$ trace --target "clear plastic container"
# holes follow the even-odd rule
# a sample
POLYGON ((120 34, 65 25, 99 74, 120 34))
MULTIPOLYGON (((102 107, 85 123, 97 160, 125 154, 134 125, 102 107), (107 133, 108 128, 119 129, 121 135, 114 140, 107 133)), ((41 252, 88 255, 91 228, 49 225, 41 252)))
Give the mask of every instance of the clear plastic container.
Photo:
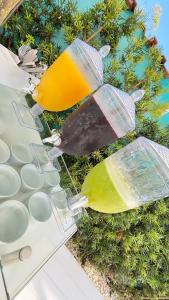
POLYGON ((58 156, 64 153, 71 155, 88 155, 92 152, 97 150, 107 145, 124 136, 129 132, 135 129, 135 102, 140 100, 144 94, 144 90, 139 90, 130 95, 108 84, 105 84, 99 89, 84 103, 74 112, 68 117, 63 125, 60 137, 60 139, 56 139, 55 148, 49 153, 54 156, 58 156))
POLYGON ((169 196, 169 149, 143 137, 141 137, 109 157, 100 163, 91 170, 87 176, 82 187, 82 192, 88 199, 87 205, 95 210, 107 213, 119 213, 159 199, 164 198, 169 196))

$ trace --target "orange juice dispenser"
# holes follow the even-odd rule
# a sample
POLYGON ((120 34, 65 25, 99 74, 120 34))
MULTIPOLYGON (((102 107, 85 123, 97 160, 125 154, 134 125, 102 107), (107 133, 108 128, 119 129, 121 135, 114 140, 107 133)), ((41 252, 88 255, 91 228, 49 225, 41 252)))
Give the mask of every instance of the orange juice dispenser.
POLYGON ((48 69, 43 75, 39 84, 35 89, 33 96, 34 100, 44 109, 51 111, 62 111, 71 107, 80 101, 94 91, 103 84, 103 65, 102 58, 106 56, 110 50, 110 46, 105 46, 98 51, 94 48, 79 39, 75 39, 75 40, 55 61, 48 69))
POLYGON ((66 48, 63 52, 47 70, 43 75, 39 83, 33 91, 33 98, 37 103, 31 108, 22 105, 19 106, 14 103, 14 107, 19 120, 23 126, 32 127, 30 119, 33 118, 37 120, 38 116, 43 113, 43 110, 54 111, 62 111, 68 109, 82 100, 87 96, 99 88, 103 83, 103 58, 107 56, 110 50, 110 46, 103 46, 99 51, 77 38, 71 45, 66 48))

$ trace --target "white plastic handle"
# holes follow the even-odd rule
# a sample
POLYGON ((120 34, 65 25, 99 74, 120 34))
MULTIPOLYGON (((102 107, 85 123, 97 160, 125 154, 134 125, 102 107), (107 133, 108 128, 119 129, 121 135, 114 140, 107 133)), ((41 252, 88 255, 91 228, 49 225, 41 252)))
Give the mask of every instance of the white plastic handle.
POLYGON ((43 139, 43 143, 49 143, 55 145, 56 147, 60 145, 61 143, 61 139, 59 133, 58 134, 55 130, 54 132, 55 129, 51 131, 54 131, 52 132, 52 136, 51 136, 47 138, 43 139))
POLYGON ((108 45, 106 45, 102 47, 99 51, 100 56, 103 58, 104 58, 109 54, 111 47, 108 45))
POLYGON ((24 247, 13 252, 9 253, 6 254, 1 257, 1 261, 3 266, 14 263, 21 261, 24 261, 30 258, 32 254, 32 248, 29 246, 25 246, 27 247, 24 247))
POLYGON ((132 93, 131 96, 134 102, 140 101, 143 97, 145 93, 145 90, 141 89, 139 90, 138 90, 132 93))

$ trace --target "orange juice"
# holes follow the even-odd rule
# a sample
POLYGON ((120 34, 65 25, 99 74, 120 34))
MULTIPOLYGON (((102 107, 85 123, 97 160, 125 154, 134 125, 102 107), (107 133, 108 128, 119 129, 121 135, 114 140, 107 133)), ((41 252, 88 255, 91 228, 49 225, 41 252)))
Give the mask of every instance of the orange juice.
POLYGON ((49 68, 42 77, 40 82, 35 91, 34 96, 35 101, 45 109, 51 111, 61 111, 67 109, 71 107, 80 101, 85 97, 89 95, 93 91, 89 84, 86 80, 83 74, 76 63, 67 50, 65 50, 60 56, 49 68))

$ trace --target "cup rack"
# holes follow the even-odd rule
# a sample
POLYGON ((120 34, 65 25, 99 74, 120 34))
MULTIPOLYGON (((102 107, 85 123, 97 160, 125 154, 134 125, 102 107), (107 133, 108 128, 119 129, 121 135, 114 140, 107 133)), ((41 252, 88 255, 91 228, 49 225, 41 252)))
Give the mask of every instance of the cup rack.
MULTIPOLYGON (((73 184, 70 173, 67 167, 63 156, 52 161, 48 155, 49 146, 44 146, 41 139, 45 137, 43 122, 39 119, 31 118, 31 114, 26 114, 28 105, 25 94, 21 92, 2 85, 0 85, 1 96, 0 97, 0 119, 5 125, 5 129, 0 134, 0 139, 6 143, 10 148, 12 144, 26 144, 29 148, 32 158, 31 162, 45 181, 46 176, 53 176, 54 172, 60 177, 60 184, 53 185, 43 185, 41 189, 32 189, 23 190, 21 181, 21 187, 17 193, 11 197, 0 197, 0 215, 2 206, 6 210, 2 211, 3 215, 7 210, 7 203, 21 203, 28 212, 29 220, 28 225, 23 234, 13 242, 7 243, 0 241, 0 290, 1 300, 12 300, 41 268, 68 239, 76 232, 77 228, 76 223, 83 213, 82 209, 72 211, 69 207, 69 198, 77 194, 76 188, 73 184), (37 221, 36 214, 41 214, 37 207, 32 208, 29 199, 36 193, 41 193, 45 194, 44 201, 41 205, 45 205, 45 201, 49 201, 48 205, 50 206, 52 212, 47 219, 47 221, 37 221), (22 109, 23 115, 18 117, 18 107, 22 109), (31 209, 35 209, 35 216, 31 215, 31 209), (60 200, 64 203, 63 207, 59 206, 60 200), (29 122, 32 126, 26 126, 29 122), (30 250, 27 253, 25 249, 30 250)), ((12 231, 19 230, 17 219, 15 213, 22 218, 20 224, 24 224, 24 219, 18 206, 15 212, 14 216, 9 225, 5 228, 6 234, 11 234, 12 231), (14 225, 11 227, 12 221, 14 225)), ((13 168, 20 178, 21 170, 23 164, 12 163, 12 158, 4 164, 13 168)), ((48 130, 47 134, 51 133, 47 123, 44 124, 48 130)), ((42 215, 40 220, 44 220, 42 215)))

